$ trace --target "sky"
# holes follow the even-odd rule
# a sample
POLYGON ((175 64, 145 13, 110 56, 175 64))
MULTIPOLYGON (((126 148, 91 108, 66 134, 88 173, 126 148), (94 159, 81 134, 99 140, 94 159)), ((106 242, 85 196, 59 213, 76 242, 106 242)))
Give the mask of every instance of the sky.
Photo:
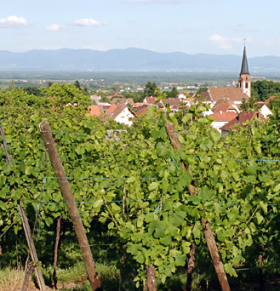
POLYGON ((80 49, 89 49, 106 51, 111 49, 140 48, 160 52, 182 52, 190 54, 204 53, 220 55, 242 55, 245 40, 248 58, 260 56, 280 56, 280 33, 278 22, 280 7, 280 1, 272 0, 168 0, 52 0, 45 1, 31 0, 11 0, 2 2, 0 13, 0 50, 6 50, 14 52, 23 52, 36 49, 59 49, 63 48, 80 49))

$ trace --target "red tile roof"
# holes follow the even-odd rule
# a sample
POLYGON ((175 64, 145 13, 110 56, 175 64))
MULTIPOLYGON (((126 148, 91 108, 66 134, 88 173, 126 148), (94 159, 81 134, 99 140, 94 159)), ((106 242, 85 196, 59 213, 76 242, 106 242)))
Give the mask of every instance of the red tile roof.
POLYGON ((266 120, 264 116, 259 113, 255 111, 243 111, 245 112, 241 112, 239 115, 229 122, 222 127, 221 126, 221 130, 227 131, 232 127, 236 125, 241 126, 239 127, 244 127, 244 125, 245 121, 249 120, 250 122, 255 116, 260 120, 264 121, 266 120))
MULTIPOLYGON (((109 120, 107 119, 111 119, 110 118, 115 120, 115 119, 125 108, 129 108, 128 109, 135 117, 135 114, 128 106, 124 104, 119 105, 113 104, 116 105, 115 109, 113 111, 107 112, 110 110, 108 109, 106 113, 106 117, 102 120, 104 121, 109 120), (110 114, 107 114, 108 113, 110 114)), ((112 104, 111 108, 113 106, 112 104)))
POLYGON ((215 112, 221 112, 219 111, 226 112, 227 112, 230 106, 230 104, 224 103, 221 104, 214 108, 212 108, 212 112, 213 110, 215 114, 215 112))
POLYGON ((147 105, 143 105, 145 106, 138 107, 136 113, 135 111, 136 115, 145 114, 146 114, 148 107, 147 105))
POLYGON ((110 106, 106 112, 106 114, 110 114, 111 113, 117 108, 117 104, 114 104, 110 106))
POLYGON ((278 96, 273 96, 269 97, 265 102, 264 100, 264 104, 266 104, 266 106, 269 102, 270 101, 278 96))
POLYGON ((211 101, 210 95, 209 92, 204 92, 206 91, 200 93, 200 97, 198 96, 194 99, 198 100, 202 100, 202 99, 207 101, 211 101))
POLYGON ((97 116, 102 115, 102 113, 98 105, 92 105, 88 107, 89 114, 88 112, 86 115, 87 116, 97 116))
POLYGON ((213 114, 210 115, 208 115, 213 117, 215 122, 228 122, 237 117, 237 114, 234 112, 225 112, 219 111, 218 113, 218 111, 213 114))
POLYGON ((168 104, 173 107, 178 107, 182 106, 182 101, 176 98, 170 98, 166 99, 162 99, 159 101, 163 104, 168 104))
POLYGON ((192 106, 193 102, 194 104, 195 98, 191 97, 188 97, 182 101, 188 101, 192 106))
POLYGON ((155 104, 156 102, 156 97, 155 97, 149 96, 151 97, 147 97, 143 98, 146 99, 147 103, 151 104, 155 104))
POLYGON ((245 97, 246 101, 249 97, 245 93, 244 94, 240 88, 208 88, 208 90, 210 97, 212 101, 219 101, 217 100, 226 98, 233 102, 235 101, 239 101, 241 102, 245 97))
POLYGON ((146 105, 147 106, 150 104, 148 103, 144 103, 136 102, 138 103, 134 103, 134 108, 141 107, 146 105))
MULTIPOLYGON (((228 105, 232 102, 229 101, 229 99, 222 98, 222 99, 217 100, 213 107, 212 106, 212 110, 214 113, 217 109, 218 112, 217 107, 218 109, 220 105, 224 105, 224 104, 228 105)), ((225 111, 227 110, 223 110, 221 111, 225 111)))
POLYGON ((124 103, 129 102, 132 106, 134 103, 134 102, 132 98, 114 98, 111 103, 114 104, 126 104, 124 103))

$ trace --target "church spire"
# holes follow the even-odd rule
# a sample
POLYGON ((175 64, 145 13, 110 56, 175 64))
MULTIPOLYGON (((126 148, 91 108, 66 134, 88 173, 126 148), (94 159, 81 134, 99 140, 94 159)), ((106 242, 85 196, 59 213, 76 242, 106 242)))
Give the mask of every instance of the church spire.
POLYGON ((246 46, 244 42, 243 58, 242 63, 241 70, 239 78, 239 87, 242 91, 244 93, 249 97, 251 97, 251 83, 249 71, 246 52, 246 46))
POLYGON ((246 47, 244 43, 243 57, 241 69, 240 75, 243 74, 249 74, 248 64, 246 52, 246 47))

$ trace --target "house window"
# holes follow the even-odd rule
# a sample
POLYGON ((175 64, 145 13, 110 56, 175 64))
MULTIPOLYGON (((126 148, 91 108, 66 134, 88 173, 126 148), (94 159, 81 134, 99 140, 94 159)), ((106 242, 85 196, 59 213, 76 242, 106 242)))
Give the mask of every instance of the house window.
POLYGON ((246 81, 245 86, 245 88, 248 88, 248 83, 246 81))

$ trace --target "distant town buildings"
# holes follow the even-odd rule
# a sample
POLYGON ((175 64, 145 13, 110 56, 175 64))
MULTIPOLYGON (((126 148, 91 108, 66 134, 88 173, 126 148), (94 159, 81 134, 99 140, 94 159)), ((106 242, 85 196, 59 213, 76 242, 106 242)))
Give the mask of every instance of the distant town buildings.
MULTIPOLYGON (((133 98, 125 98, 117 93, 114 93, 108 97, 109 102, 100 102, 101 97, 93 95, 91 97, 95 105, 89 106, 87 116, 103 116, 103 121, 105 122, 110 119, 122 124, 131 125, 134 119, 138 116, 147 112, 148 107, 152 105, 165 112, 176 112, 183 108, 185 111, 194 104, 202 103, 210 107, 210 109, 201 114, 204 116, 212 116, 213 120, 211 126, 219 131, 224 133, 228 131, 230 127, 246 120, 250 120, 255 117, 264 120, 273 112, 268 108, 268 103, 271 98, 264 102, 259 102, 259 112, 247 113, 241 112, 240 105, 244 102, 248 102, 251 97, 251 80, 247 58, 246 47, 244 45, 242 62, 237 87, 234 80, 232 84, 225 87, 208 87, 207 91, 203 91, 197 95, 193 92, 189 92, 185 89, 192 90, 197 90, 198 86, 186 86, 188 87, 179 86, 175 87, 171 82, 168 87, 162 87, 163 92, 171 86, 181 90, 175 98, 160 98, 153 96, 148 96, 144 97, 142 102, 134 103, 133 98)), ((143 88, 136 85, 135 90, 143 90, 143 88)))

